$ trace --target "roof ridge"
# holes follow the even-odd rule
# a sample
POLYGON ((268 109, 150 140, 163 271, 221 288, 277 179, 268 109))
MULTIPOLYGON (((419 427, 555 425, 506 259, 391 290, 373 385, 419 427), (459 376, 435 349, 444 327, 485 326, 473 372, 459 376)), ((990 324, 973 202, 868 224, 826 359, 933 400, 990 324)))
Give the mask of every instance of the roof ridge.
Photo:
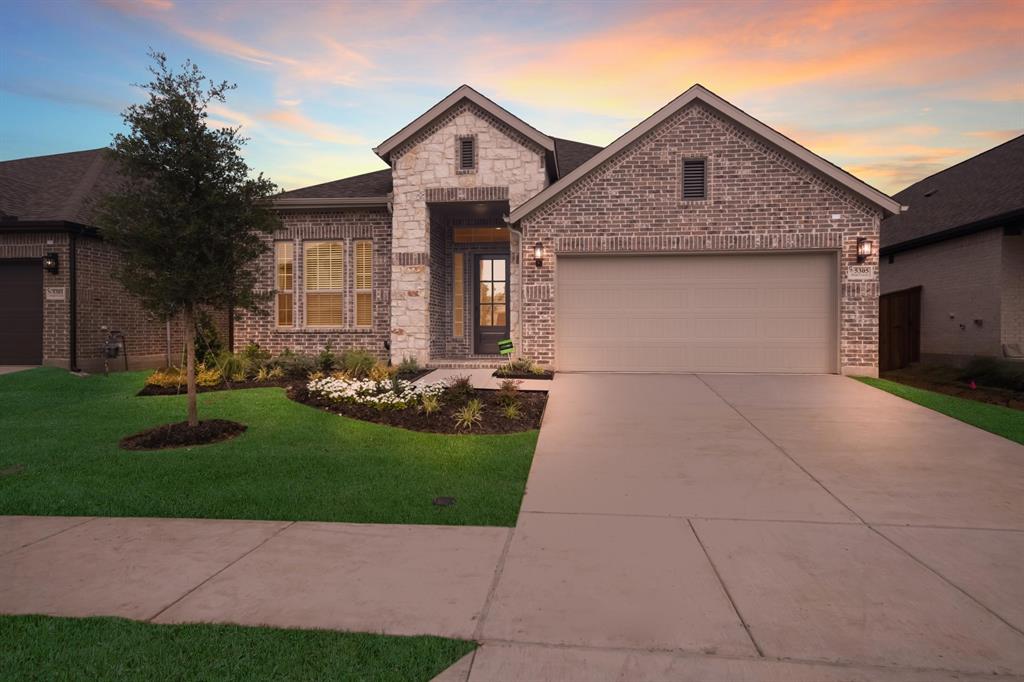
POLYGON ((14 158, 10 159, 0 160, 0 164, 22 161, 42 159, 61 156, 68 156, 76 154, 82 154, 99 152, 110 148, 106 147, 100 147, 74 151, 32 156, 14 158))
POLYGON ((918 185, 945 173, 973 160, 1000 149, 1011 143, 1018 141, 1024 138, 1024 132, 1001 143, 977 153, 954 164, 922 178, 912 183, 893 195, 894 196, 901 194, 910 190, 918 185))

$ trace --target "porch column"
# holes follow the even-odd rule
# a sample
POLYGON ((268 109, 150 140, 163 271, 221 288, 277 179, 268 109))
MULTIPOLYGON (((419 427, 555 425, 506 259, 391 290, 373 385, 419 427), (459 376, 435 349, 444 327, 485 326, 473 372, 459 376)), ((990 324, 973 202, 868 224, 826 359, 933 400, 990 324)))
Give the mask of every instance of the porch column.
POLYGON ((391 324, 391 358, 396 364, 407 357, 415 358, 422 366, 429 362, 429 314, 430 280, 429 264, 430 238, 426 204, 422 192, 412 191, 400 193, 396 187, 393 206, 392 227, 391 324))

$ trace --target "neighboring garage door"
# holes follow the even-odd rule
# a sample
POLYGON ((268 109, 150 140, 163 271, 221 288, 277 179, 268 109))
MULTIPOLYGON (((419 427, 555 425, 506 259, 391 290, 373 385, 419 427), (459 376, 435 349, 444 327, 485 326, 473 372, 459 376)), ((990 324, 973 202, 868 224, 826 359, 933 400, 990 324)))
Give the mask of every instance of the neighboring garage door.
POLYGON ((0 261, 0 365, 36 365, 42 362, 43 304, 42 266, 39 261, 0 261))
POLYGON ((765 372, 830 373, 836 371, 836 259, 832 253, 666 256, 559 257, 557 262, 556 351, 558 369, 566 371, 765 372))

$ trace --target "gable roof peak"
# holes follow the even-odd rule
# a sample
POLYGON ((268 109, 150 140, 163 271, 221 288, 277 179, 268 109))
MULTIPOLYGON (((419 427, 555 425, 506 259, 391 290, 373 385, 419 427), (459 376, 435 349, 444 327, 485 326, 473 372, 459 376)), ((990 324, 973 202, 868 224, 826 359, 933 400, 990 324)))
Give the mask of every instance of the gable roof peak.
POLYGON ((554 151, 554 142, 552 138, 538 130, 482 94, 467 84, 462 84, 439 102, 372 150, 385 161, 390 164, 390 155, 396 149, 453 107, 465 100, 470 102, 550 153, 554 151))

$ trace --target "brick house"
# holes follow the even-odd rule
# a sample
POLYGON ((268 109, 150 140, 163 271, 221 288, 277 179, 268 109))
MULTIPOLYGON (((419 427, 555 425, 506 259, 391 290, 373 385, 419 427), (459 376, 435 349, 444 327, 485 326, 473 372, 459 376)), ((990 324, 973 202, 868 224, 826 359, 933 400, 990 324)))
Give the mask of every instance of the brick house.
POLYGON ((548 136, 464 85, 375 148, 388 169, 283 193, 275 201, 284 223, 263 263, 266 289, 277 291, 270 316, 238 314, 235 325, 236 345, 256 342, 269 349, 367 348, 394 361, 410 356, 435 367, 494 363, 498 340, 511 337, 519 354, 562 370, 878 373, 878 245, 880 220, 901 210, 899 203, 817 156, 697 84, 604 149, 548 136))
MULTIPOLYGON (((129 369, 180 363, 184 330, 178 321, 164 322, 147 313, 111 276, 119 256, 94 226, 95 200, 115 187, 119 176, 106 148, 92 150, 0 162, 0 361, 0 365, 46 365, 93 372, 104 369, 103 346, 109 329, 123 333, 127 352, 111 362, 111 369, 123 369, 126 356, 129 369)), ((222 329, 228 325, 220 315, 222 329)))
POLYGON ((883 220, 881 236, 881 369, 896 369, 917 360, 958 365, 975 355, 1024 359, 1024 155, 1024 134, 922 180, 896 194, 894 198, 910 210, 883 220))

